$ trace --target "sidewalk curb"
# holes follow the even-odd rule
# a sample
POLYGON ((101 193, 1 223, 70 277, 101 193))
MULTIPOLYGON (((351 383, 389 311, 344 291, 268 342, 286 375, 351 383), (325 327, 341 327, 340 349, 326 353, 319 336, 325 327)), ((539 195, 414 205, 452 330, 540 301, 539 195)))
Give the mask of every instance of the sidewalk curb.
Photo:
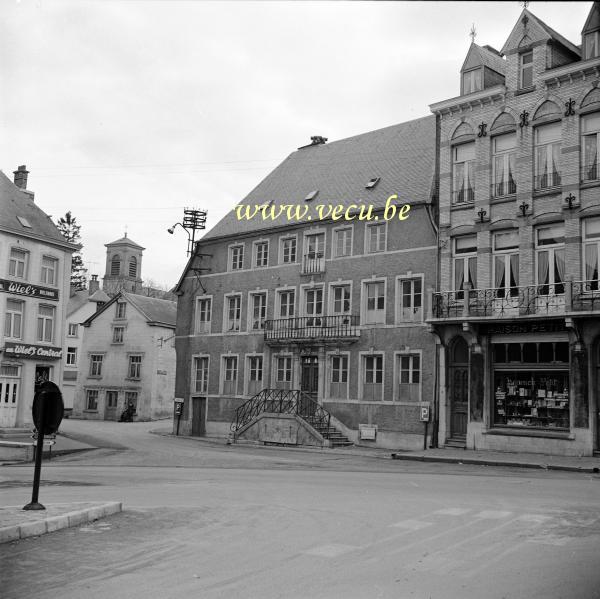
POLYGON ((468 458, 470 457, 461 458, 438 456, 427 456, 391 453, 391 458, 397 460, 431 462, 460 464, 479 465, 502 467, 511 467, 535 469, 564 471, 590 473, 600 473, 600 468, 589 466, 573 466, 554 464, 548 464, 484 459, 468 458))
POLYGON ((21 524, 0 528, 0 544, 33 536, 37 536, 62 529, 77 526, 84 523, 93 521, 122 511, 122 502, 109 502, 100 505, 89 507, 84 509, 71 511, 64 514, 21 524))

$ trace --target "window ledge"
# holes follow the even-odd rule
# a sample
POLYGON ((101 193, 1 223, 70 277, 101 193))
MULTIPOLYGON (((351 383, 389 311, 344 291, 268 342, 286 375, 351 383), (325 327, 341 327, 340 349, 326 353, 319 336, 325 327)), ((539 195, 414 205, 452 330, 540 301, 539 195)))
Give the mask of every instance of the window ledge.
POLYGON ((87 378, 90 379, 101 379, 102 377, 102 375, 88 375, 87 378))
POLYGON ((536 86, 534 85, 529 87, 516 90, 514 93, 515 96, 519 96, 525 94, 530 93, 536 90, 536 86))
POLYGON ((83 412, 86 413, 98 413, 98 411, 96 408, 95 410, 91 409, 84 409, 83 412))
POLYGON ((510 195, 503 196, 491 197, 490 202, 492 204, 500 204, 504 203, 515 202, 516 200, 516 194, 508 194, 510 195))
POLYGON ((557 186, 556 187, 534 190, 533 193, 533 198, 553 195, 559 195, 562 191, 562 186, 557 186))
POLYGON ((600 186, 600 179, 596 179, 598 180, 590 180, 582 181, 580 185, 580 189, 585 189, 592 188, 600 186))
POLYGON ((139 382, 141 381, 141 377, 125 377, 125 380, 130 381, 139 382))
POLYGON ((495 427, 481 433, 487 435, 510 436, 546 438, 568 440, 575 440, 575 435, 565 430, 556 430, 558 431, 534 429, 525 427, 520 428, 504 427, 495 427))
POLYGON ((458 211, 463 210, 472 209, 476 206, 474 202, 464 202, 466 203, 456 204, 452 204, 451 207, 451 211, 458 211))

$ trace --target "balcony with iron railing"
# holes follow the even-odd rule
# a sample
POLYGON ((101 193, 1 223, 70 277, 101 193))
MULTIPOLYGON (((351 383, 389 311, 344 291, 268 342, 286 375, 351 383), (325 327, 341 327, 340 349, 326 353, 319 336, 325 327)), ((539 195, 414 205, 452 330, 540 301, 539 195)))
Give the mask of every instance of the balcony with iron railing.
POLYGON ((264 337, 266 342, 279 343, 284 343, 310 341, 322 341, 331 340, 352 342, 358 340, 360 335, 358 315, 351 315, 320 316, 309 316, 270 320, 265 321, 264 337))
POLYGON ((567 281, 557 284, 518 286, 502 288, 469 289, 468 285, 462 290, 433 292, 430 305, 431 311, 428 320, 503 319, 538 316, 558 316, 572 313, 593 312, 600 312, 600 286, 598 280, 588 281, 567 281))
POLYGON ((508 179, 510 180, 500 182, 492 183, 491 186, 491 198, 504 198, 507 196, 515 195, 517 190, 516 182, 512 179, 508 179))
POLYGON ((535 191, 544 191, 549 190, 560 187, 562 183, 561 175, 557 172, 547 172, 549 173, 539 174, 534 177, 534 187, 535 191))
POLYGON ((313 252, 313 253, 309 253, 303 256, 301 268, 301 274, 307 275, 325 273, 325 258, 322 252, 313 252))
POLYGON ((473 187, 463 187, 459 189, 452 192, 452 205, 459 206, 474 203, 475 197, 475 193, 473 187))

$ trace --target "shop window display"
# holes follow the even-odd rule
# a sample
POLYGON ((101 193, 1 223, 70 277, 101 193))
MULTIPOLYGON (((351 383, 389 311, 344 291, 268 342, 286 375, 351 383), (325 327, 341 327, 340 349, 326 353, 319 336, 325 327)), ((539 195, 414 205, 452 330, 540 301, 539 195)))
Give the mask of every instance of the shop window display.
POLYGON ((494 374, 493 423, 497 426, 526 427, 548 429, 569 429, 569 393, 568 342, 540 342, 538 343, 511 343, 493 344, 494 374))

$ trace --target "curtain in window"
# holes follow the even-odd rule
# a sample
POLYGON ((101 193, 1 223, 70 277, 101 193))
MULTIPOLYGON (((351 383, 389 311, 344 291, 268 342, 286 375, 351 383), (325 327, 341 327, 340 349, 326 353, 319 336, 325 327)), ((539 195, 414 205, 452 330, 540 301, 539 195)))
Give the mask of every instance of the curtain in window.
POLYGON ((554 263, 556 268, 555 271, 554 283, 556 284, 555 293, 563 293, 563 286, 558 287, 559 284, 564 282, 565 278, 565 250, 554 250, 554 263))
POLYGON ((463 289, 464 277, 464 261, 461 259, 455 259, 455 285, 454 287, 457 291, 463 289))
POLYGON ((504 288, 505 284, 505 260, 503 256, 495 256, 495 285, 496 289, 504 288))
POLYGON ((511 295, 518 295, 519 275, 519 254, 514 254, 510 256, 510 277, 511 295))
POLYGON ((505 191, 509 194, 516 193, 516 183, 514 178, 515 168, 515 160, 516 156, 512 153, 508 155, 508 189, 505 191))
POLYGON ((537 148, 537 175, 538 177, 537 186, 542 188, 547 187, 548 183, 548 178, 547 149, 544 145, 543 147, 537 148))
POLYGON ((586 281, 592 281, 598 279, 598 248, 596 244, 589 244, 585 246, 585 277, 586 281))
POLYGON ((547 251, 538 252, 538 285, 547 285, 549 282, 548 275, 549 277, 549 259, 547 251))
POLYGON ((496 195, 503 195, 508 192, 504 187, 504 176, 504 156, 497 156, 495 160, 495 176, 496 190, 495 188, 496 195))
POLYGON ((555 143, 551 145, 552 159, 552 178, 549 185, 553 186, 560 185, 561 181, 559 164, 560 164, 560 143, 555 143))
POLYGON ((455 165, 455 185, 454 189, 455 193, 455 201, 462 202, 466 200, 465 195, 465 163, 460 163, 455 165))
POLYGON ((584 149, 585 163, 584 180, 593 180, 597 178, 597 134, 584 136, 584 149))
POLYGON ((477 257, 472 257, 468 259, 469 278, 472 288, 477 288, 477 257))

